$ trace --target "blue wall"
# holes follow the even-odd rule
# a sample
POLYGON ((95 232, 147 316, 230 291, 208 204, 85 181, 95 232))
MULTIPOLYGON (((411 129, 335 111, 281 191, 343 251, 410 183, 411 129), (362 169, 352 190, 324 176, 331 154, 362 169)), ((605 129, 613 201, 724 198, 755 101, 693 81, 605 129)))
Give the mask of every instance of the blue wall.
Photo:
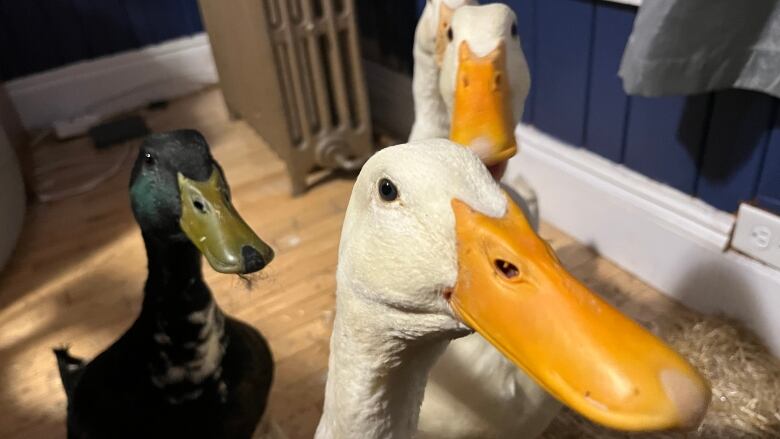
POLYGON ((764 94, 741 90, 726 90, 697 96, 653 98, 631 97, 624 93, 617 72, 625 45, 632 29, 636 8, 602 1, 580 0, 509 0, 508 4, 515 9, 531 70, 533 97, 526 104, 526 121, 574 146, 580 146, 701 199, 722 210, 735 211, 741 201, 754 201, 766 208, 780 212, 780 123, 779 100, 764 94))
POLYGON ((137 48, 175 38, 200 32, 203 28, 196 0, 0 0, 0 79, 7 80, 76 62, 137 48))

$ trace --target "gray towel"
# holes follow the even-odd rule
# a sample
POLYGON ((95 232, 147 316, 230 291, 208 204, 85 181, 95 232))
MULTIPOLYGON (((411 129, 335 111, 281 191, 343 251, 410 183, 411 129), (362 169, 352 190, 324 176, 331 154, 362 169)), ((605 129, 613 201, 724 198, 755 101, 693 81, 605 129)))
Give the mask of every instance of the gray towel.
POLYGON ((691 94, 734 87, 761 91, 780 97, 780 1, 772 0, 645 0, 641 6, 622 60, 619 74, 622 78, 625 91, 629 94, 648 96, 691 94))

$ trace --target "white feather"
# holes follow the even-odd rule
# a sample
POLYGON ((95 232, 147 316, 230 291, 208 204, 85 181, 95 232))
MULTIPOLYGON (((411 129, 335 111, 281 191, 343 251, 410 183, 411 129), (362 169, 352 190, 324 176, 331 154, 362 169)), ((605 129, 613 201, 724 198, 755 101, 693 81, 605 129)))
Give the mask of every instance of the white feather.
MULTIPOLYGON (((161 372, 152 376, 153 383, 159 387, 163 387, 185 381, 191 382, 196 384, 200 383, 208 377, 219 373, 224 350, 222 339, 224 332, 224 321, 215 303, 211 301, 204 309, 192 313, 187 317, 188 321, 201 326, 197 343, 189 347, 195 349, 196 354, 194 359, 178 364, 172 363, 166 354, 164 349, 160 350, 160 355, 166 366, 161 372)), ((171 345, 171 338, 164 332, 158 332, 153 335, 156 342, 162 346, 171 345)))

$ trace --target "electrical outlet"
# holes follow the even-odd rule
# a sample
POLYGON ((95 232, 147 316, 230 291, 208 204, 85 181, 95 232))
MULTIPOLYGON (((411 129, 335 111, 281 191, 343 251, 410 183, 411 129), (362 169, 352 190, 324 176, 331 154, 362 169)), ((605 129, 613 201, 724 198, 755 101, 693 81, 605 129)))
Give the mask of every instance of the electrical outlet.
POLYGON ((737 214, 736 225, 732 239, 731 246, 741 252, 776 268, 780 268, 780 216, 750 205, 742 203, 737 214))

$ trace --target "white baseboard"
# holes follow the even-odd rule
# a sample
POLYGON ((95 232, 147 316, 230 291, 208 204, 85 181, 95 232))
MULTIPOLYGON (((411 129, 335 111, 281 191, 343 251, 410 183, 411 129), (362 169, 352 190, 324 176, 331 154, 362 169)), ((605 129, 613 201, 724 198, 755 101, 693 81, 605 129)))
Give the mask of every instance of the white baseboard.
POLYGON ((692 308, 707 313, 722 313, 740 320, 760 335, 774 354, 780 356, 780 271, 727 249, 734 220, 734 216, 715 209, 700 201, 584 150, 572 147, 531 127, 519 126, 517 135, 521 153, 510 161, 505 181, 511 182, 515 175, 522 174, 537 191, 542 218, 557 226, 654 287, 692 308))
POLYGON ((73 119, 87 115, 103 117, 134 108, 154 100, 172 98, 189 93, 219 82, 207 35, 203 33, 174 40, 157 45, 70 65, 8 82, 6 86, 26 128, 43 128, 51 126, 54 122, 73 119))

